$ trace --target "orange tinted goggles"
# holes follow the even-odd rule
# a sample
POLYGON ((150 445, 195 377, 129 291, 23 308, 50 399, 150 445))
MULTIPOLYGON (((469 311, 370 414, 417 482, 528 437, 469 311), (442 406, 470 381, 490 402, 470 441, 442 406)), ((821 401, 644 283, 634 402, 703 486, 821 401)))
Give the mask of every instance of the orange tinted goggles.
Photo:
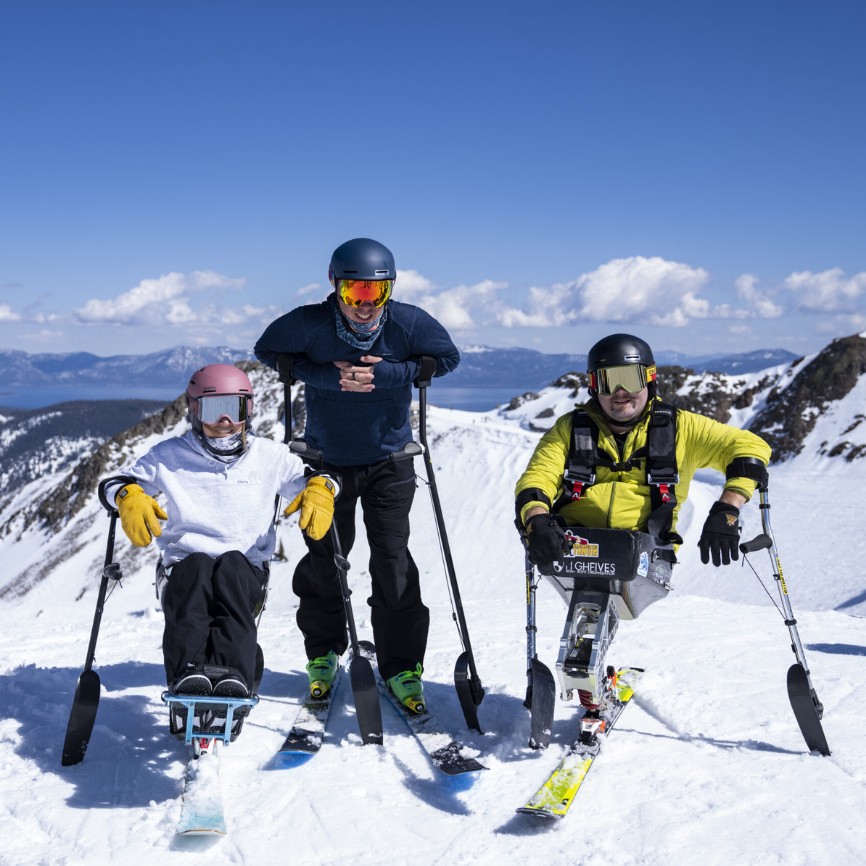
POLYGON ((390 297, 394 282, 393 280, 366 280, 338 279, 337 284, 337 290, 342 301, 349 306, 359 306, 366 302, 372 303, 376 308, 384 305, 390 297))

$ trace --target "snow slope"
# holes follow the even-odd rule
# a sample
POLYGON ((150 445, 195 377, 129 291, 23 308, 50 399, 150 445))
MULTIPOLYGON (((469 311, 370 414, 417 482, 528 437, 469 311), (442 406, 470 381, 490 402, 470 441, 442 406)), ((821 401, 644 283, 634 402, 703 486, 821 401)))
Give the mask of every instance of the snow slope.
MULTIPOLYGON (((87 551, 70 557, 24 599, 3 603, 4 626, 0 643, 0 863, 5 864, 299 864, 489 864, 506 862, 606 864, 844 866, 866 863, 863 811, 866 804, 866 768, 860 748, 866 700, 858 691, 866 661, 866 614, 863 467, 810 456, 772 470, 770 491, 773 525, 795 614, 820 699, 832 757, 808 755, 787 701, 784 674, 793 660, 783 619, 748 568, 701 566, 696 543, 703 517, 717 493, 715 478, 697 481, 679 527, 686 538, 670 597, 619 629, 609 660, 647 668, 638 694, 564 821, 554 825, 513 813, 560 758, 573 731, 574 707, 559 701, 551 747, 541 754, 527 749, 528 714, 522 705, 525 687, 525 606, 523 552, 513 527, 513 485, 539 435, 502 414, 442 410, 430 408, 428 436, 479 674, 487 693, 478 711, 485 734, 466 731, 451 681, 459 649, 428 495, 422 480, 414 506, 412 543, 433 620, 425 677, 429 703, 490 768, 470 787, 437 775, 392 709, 383 706, 386 747, 360 746, 345 688, 322 752, 306 765, 274 769, 272 758, 297 708, 305 684, 303 644, 295 625, 290 571, 304 547, 293 519, 280 527, 289 562, 274 564, 271 597, 259 632, 267 663, 260 700, 238 741, 224 752, 222 777, 230 836, 220 842, 174 839, 186 747, 168 736, 160 651, 162 620, 151 588, 153 557, 127 574, 106 605, 96 656, 103 692, 90 749, 81 765, 61 769, 60 755, 72 694, 84 662, 99 573, 81 594, 82 571, 104 552, 107 517, 87 533, 87 551)), ((565 610, 557 595, 543 584, 539 592, 539 656, 553 670, 565 610)), ((360 533, 349 573, 359 632, 368 638, 366 545, 360 533)), ((768 558, 763 552, 750 558, 775 599, 768 558)), ((747 534, 758 532, 757 507, 746 508, 747 534)))

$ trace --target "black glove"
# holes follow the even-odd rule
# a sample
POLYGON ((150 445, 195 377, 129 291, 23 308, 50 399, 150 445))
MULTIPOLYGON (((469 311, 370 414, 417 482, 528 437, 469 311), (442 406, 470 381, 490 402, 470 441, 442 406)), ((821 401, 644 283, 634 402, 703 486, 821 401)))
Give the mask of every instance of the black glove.
POLYGON ((277 357, 277 371, 279 375, 279 380, 286 385, 292 385, 296 381, 292 374, 293 364, 297 355, 285 353, 280 353, 277 357))
POLYGON ((526 536, 529 558, 535 564, 551 562, 562 557, 564 553, 565 539, 565 521, 562 516, 548 513, 534 515, 526 523, 526 536))
POLYGON ((714 566, 727 565, 733 560, 737 560, 739 556, 738 544, 740 535, 739 519, 739 509, 732 505, 721 502, 715 502, 712 506, 705 522, 699 542, 702 563, 709 564, 711 552, 714 566))

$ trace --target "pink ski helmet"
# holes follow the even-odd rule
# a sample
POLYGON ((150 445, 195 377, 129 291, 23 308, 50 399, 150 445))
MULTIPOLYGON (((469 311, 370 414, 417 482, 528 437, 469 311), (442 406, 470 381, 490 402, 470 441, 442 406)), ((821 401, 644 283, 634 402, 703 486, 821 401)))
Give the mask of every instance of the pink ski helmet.
POLYGON ((186 399, 191 422, 196 431, 201 432, 201 422, 214 423, 224 416, 228 416, 234 422, 244 421, 246 431, 250 429, 253 407, 253 387, 247 375, 236 366, 229 364, 211 364, 203 367, 192 374, 186 389, 186 399))

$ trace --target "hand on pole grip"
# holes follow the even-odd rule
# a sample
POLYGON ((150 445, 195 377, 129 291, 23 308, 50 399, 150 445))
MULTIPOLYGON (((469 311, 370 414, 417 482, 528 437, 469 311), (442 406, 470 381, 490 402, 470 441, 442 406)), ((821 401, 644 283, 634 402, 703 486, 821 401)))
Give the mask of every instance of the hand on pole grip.
POLYGON ((419 365, 418 374, 414 383, 416 387, 421 388, 429 386, 436 372, 437 366, 436 358, 429 356, 422 356, 418 359, 419 365))
POLYGON ((150 544, 152 538, 160 536, 162 532, 159 520, 166 520, 168 516, 152 496, 147 495, 138 484, 129 484, 122 488, 118 493, 115 498, 123 530, 134 546, 145 547, 150 544))
POLYGON ((532 516, 526 523, 526 536, 529 559, 536 564, 549 562, 563 557, 565 544, 565 521, 562 516, 548 513, 532 516))
POLYGON ((280 353, 277 357, 277 371, 279 375, 279 380, 283 383, 290 386, 296 381, 293 375, 293 364, 295 359, 295 355, 286 353, 280 353))
POLYGON ((705 522, 699 542, 701 559, 704 564, 709 563, 711 554, 713 566, 728 565, 732 560, 737 560, 739 556, 738 544, 740 535, 739 518, 739 510, 736 506, 721 502, 715 502, 712 506, 705 522))

